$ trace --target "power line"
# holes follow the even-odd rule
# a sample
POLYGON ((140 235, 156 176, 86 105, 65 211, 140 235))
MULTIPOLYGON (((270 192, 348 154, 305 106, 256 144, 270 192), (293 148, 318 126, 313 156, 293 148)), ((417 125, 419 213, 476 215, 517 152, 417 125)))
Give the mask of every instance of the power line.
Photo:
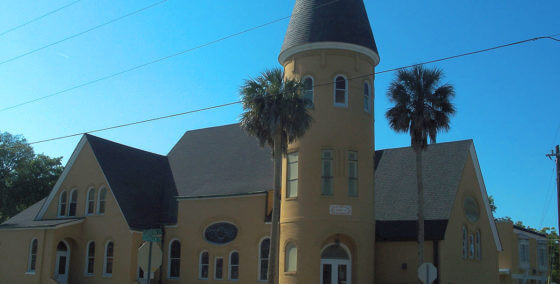
MULTIPOLYGON (((127 69, 89 81, 40 97, 14 105, 7 107, 1 108, 0 111, 1 112, 39 101, 54 96, 82 87, 86 86, 118 76, 150 65, 159 62, 193 51, 197 50, 240 35, 253 31, 278 22, 282 21, 291 17, 291 15, 284 17, 278 18, 260 25, 254 26, 239 32, 234 33, 200 45, 187 49, 143 63, 127 69)), ((339 1, 341 0, 334 0, 317 6, 313 9, 318 9, 339 1)))
POLYGON ((539 225, 539 227, 542 227, 542 224, 548 212, 548 210, 550 203, 553 198, 549 198, 549 197, 552 192, 553 186, 551 186, 552 184, 552 178, 554 174, 555 170, 554 166, 553 166, 549 181, 548 187, 547 188, 547 192, 545 196, 545 206, 543 207, 543 211, 541 217, 539 225))
POLYGON ((16 26, 8 29, 0 33, 0 37, 15 30, 37 21, 48 16, 57 12, 73 5, 81 1, 82 0, 77 0, 75 1, 58 8, 48 12, 44 14, 26 22, 16 26))
POLYGON ((52 46, 63 42, 80 36, 92 31, 113 23, 133 15, 137 14, 141 12, 159 5, 167 1, 168 0, 161 0, 163 1, 156 2, 152 4, 119 17, 113 19, 85 30, 56 41, 38 48, 32 50, 16 56, 10 58, 3 61, 0 61, 0 65, 7 63, 37 52, 52 46))
MULTIPOLYGON (((164 116, 157 117, 139 121, 119 125, 78 133, 42 140, 29 143, 30 144, 36 144, 51 141, 73 137, 88 133, 92 133, 129 126, 175 117, 209 110, 237 104, 239 104, 243 101, 236 101, 228 103, 188 111, 164 116)), ((384 70, 373 73, 358 76, 349 78, 348 80, 352 80, 369 76, 386 73, 393 71, 405 69, 419 65, 443 61, 446 60, 454 59, 465 56, 472 55, 497 49, 540 39, 549 38, 549 36, 544 36, 521 41, 520 41, 499 46, 476 51, 461 54, 442 58, 428 61, 421 63, 406 66, 384 70)), ((314 87, 333 84, 333 82, 329 82, 327 83, 315 84, 314 87)))

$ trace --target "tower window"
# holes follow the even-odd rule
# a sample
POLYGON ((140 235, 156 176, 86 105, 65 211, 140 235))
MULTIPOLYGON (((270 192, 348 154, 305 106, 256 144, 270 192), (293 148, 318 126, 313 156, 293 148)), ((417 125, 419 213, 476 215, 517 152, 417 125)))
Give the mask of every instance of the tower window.
POLYGON ((336 106, 347 107, 348 101, 348 87, 347 80, 344 76, 340 75, 339 75, 335 77, 334 104, 336 106))
POLYGON ((321 187, 321 191, 322 195, 333 195, 333 168, 332 170, 333 155, 332 150, 323 150, 321 160, 322 158, 322 168, 321 187))
POLYGON ((285 250, 285 272, 296 272, 297 270, 297 247, 292 243, 288 243, 285 250))
POLYGON ((358 196, 358 157, 357 152, 353 151, 349 151, 348 154, 348 195, 351 196, 358 196))
POLYGON ((370 113, 371 109, 371 98, 370 87, 368 82, 364 82, 364 111, 368 113, 370 113))
POLYGON ((292 152, 294 153, 289 153, 287 156, 287 180, 286 193, 286 197, 290 198, 291 197, 297 197, 298 189, 298 152, 292 152))
POLYGON ((313 78, 309 76, 308 76, 304 78, 303 83, 303 96, 306 101, 306 106, 308 107, 312 107, 314 103, 314 93, 313 82, 313 78))

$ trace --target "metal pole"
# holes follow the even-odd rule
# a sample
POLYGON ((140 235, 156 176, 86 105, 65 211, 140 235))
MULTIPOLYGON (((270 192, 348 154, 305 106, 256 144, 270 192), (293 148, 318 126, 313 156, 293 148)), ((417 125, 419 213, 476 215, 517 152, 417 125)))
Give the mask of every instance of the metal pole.
POLYGON ((147 279, 146 283, 148 284, 150 283, 151 275, 151 266, 152 250, 153 242, 151 241, 149 241, 149 251, 148 266, 148 270, 147 279))

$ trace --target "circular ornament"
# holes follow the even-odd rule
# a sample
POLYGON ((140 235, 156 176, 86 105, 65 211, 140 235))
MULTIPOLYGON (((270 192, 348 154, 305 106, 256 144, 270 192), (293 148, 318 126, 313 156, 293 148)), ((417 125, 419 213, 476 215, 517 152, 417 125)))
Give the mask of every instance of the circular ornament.
POLYGON ((204 233, 204 236, 207 241, 216 244, 224 244, 228 243, 232 241, 236 238, 238 230, 236 226, 230 223, 226 222, 219 222, 211 225, 207 227, 204 233))
POLYGON ((466 197, 464 201, 464 212, 465 216, 469 221, 474 223, 474 222, 478 221, 480 214, 479 206, 478 205, 474 198, 470 197, 466 197))

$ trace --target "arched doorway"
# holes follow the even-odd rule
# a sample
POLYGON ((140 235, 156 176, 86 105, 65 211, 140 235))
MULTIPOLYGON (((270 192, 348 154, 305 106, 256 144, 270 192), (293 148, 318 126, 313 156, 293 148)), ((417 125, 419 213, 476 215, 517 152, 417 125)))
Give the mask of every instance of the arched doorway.
POLYGON ((334 243, 326 246, 321 253, 321 284, 351 284, 351 256, 347 247, 338 243, 334 243))
POLYGON ((70 254, 70 248, 67 242, 62 240, 58 243, 56 251, 56 257, 55 268, 54 279, 60 284, 66 284, 68 281, 69 268, 70 254))

